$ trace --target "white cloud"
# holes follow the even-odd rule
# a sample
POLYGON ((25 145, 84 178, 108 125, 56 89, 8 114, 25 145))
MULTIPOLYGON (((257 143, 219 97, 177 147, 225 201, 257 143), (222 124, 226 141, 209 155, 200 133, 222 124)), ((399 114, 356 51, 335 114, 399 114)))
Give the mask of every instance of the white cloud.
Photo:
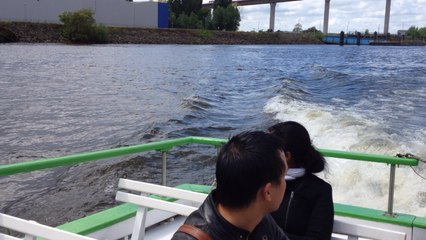
MULTIPOLYGON (((363 32, 366 28, 371 32, 376 31, 383 32, 385 10, 386 0, 331 0, 330 4, 329 23, 329 32, 333 32, 348 31, 353 32, 354 30, 363 32)), ((304 29, 314 26, 318 29, 323 30, 324 0, 301 0, 303 1, 277 3, 275 17, 275 30, 291 31, 296 23, 301 23, 304 29)), ((400 29, 406 29, 413 25, 419 27, 426 27, 426 0, 393 0, 391 3, 391 11, 389 29, 389 33, 395 33, 400 29)), ((270 7, 268 3, 263 5, 256 5, 239 7, 241 15, 240 31, 263 30, 269 29, 269 15, 270 7)))

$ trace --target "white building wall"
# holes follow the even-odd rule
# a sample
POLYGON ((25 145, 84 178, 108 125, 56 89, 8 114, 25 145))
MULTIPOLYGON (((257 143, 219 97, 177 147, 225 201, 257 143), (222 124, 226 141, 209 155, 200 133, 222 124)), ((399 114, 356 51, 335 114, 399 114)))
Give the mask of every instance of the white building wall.
POLYGON ((9 0, 1 0, 0 3, 0 20, 10 20, 15 21, 23 19, 27 19, 26 15, 26 5, 25 0, 17 0, 13 1, 9 0))
POLYGON ((101 22, 106 25, 116 25, 117 23, 121 23, 120 25, 130 26, 134 26, 134 7, 135 3, 122 0, 121 1, 115 0, 98 0, 96 5, 96 9, 95 18, 97 22, 101 22))
POLYGON ((154 28, 158 27, 158 2, 129 2, 125 0, 0 0, 0 20, 7 21, 35 22, 50 23, 60 23, 59 15, 66 11, 75 11, 84 8, 91 9, 94 13, 94 17, 97 23, 101 23, 110 26, 143 27, 154 28))
POLYGON ((158 4, 155 2, 147 2, 143 5, 135 5, 135 13, 134 17, 135 23, 135 27, 143 27, 139 25, 137 25, 142 23, 147 24, 147 27, 154 28, 158 26, 158 4))

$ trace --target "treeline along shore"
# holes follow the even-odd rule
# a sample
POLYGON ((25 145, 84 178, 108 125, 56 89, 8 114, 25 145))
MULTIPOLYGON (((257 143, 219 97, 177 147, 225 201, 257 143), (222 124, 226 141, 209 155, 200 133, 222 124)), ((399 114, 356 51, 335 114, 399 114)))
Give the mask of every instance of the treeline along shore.
MULTIPOLYGON (((197 29, 161 29, 139 28, 115 27, 108 27, 108 43, 111 44, 322 44, 322 42, 311 33, 275 32, 248 32, 216 31, 197 29)), ((15 42, 30 43, 70 43, 61 34, 62 24, 35 23, 21 22, 0 22, 0 42, 9 42, 13 39, 15 42)))

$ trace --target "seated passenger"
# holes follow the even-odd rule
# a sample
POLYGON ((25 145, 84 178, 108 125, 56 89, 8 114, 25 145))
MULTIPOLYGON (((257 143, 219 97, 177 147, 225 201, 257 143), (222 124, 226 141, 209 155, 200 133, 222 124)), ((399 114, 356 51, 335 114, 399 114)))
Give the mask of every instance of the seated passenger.
POLYGON ((282 145, 285 150, 286 159, 289 169, 286 177, 287 187, 283 201, 279 209, 275 212, 271 214, 277 223, 284 231, 291 240, 330 240, 332 232, 334 219, 334 212, 332 196, 332 189, 331 185, 313 174, 318 173, 324 170, 326 162, 323 156, 312 146, 309 134, 305 127, 296 122, 289 121, 276 124, 268 129, 270 133, 276 136, 282 140, 282 145))
POLYGON ((200 239, 229 240, 235 239, 254 240, 275 240, 288 239, 269 214, 271 212, 277 210, 282 200, 286 185, 284 178, 287 168, 284 154, 279 139, 270 134, 258 131, 253 132, 244 132, 233 137, 220 150, 216 166, 216 177, 217 187, 207 197, 203 204, 186 219, 185 224, 173 235, 172 240, 200 239))

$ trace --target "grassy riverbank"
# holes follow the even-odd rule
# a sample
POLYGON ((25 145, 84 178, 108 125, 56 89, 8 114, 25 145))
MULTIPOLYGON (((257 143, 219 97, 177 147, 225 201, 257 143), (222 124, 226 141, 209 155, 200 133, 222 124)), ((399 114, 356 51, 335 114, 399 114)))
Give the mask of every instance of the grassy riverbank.
MULTIPOLYGON (((311 33, 274 32, 238 32, 216 31, 203 30, 199 29, 194 30, 190 29, 159 29, 137 28, 109 27, 109 39, 108 43, 115 44, 124 44, 128 43, 133 44, 321 44, 322 42, 311 33)), ((0 27, 9 30, 15 34, 19 42, 32 43, 67 43, 67 40, 61 36, 61 24, 33 23, 9 22, 0 22, 0 27)))

